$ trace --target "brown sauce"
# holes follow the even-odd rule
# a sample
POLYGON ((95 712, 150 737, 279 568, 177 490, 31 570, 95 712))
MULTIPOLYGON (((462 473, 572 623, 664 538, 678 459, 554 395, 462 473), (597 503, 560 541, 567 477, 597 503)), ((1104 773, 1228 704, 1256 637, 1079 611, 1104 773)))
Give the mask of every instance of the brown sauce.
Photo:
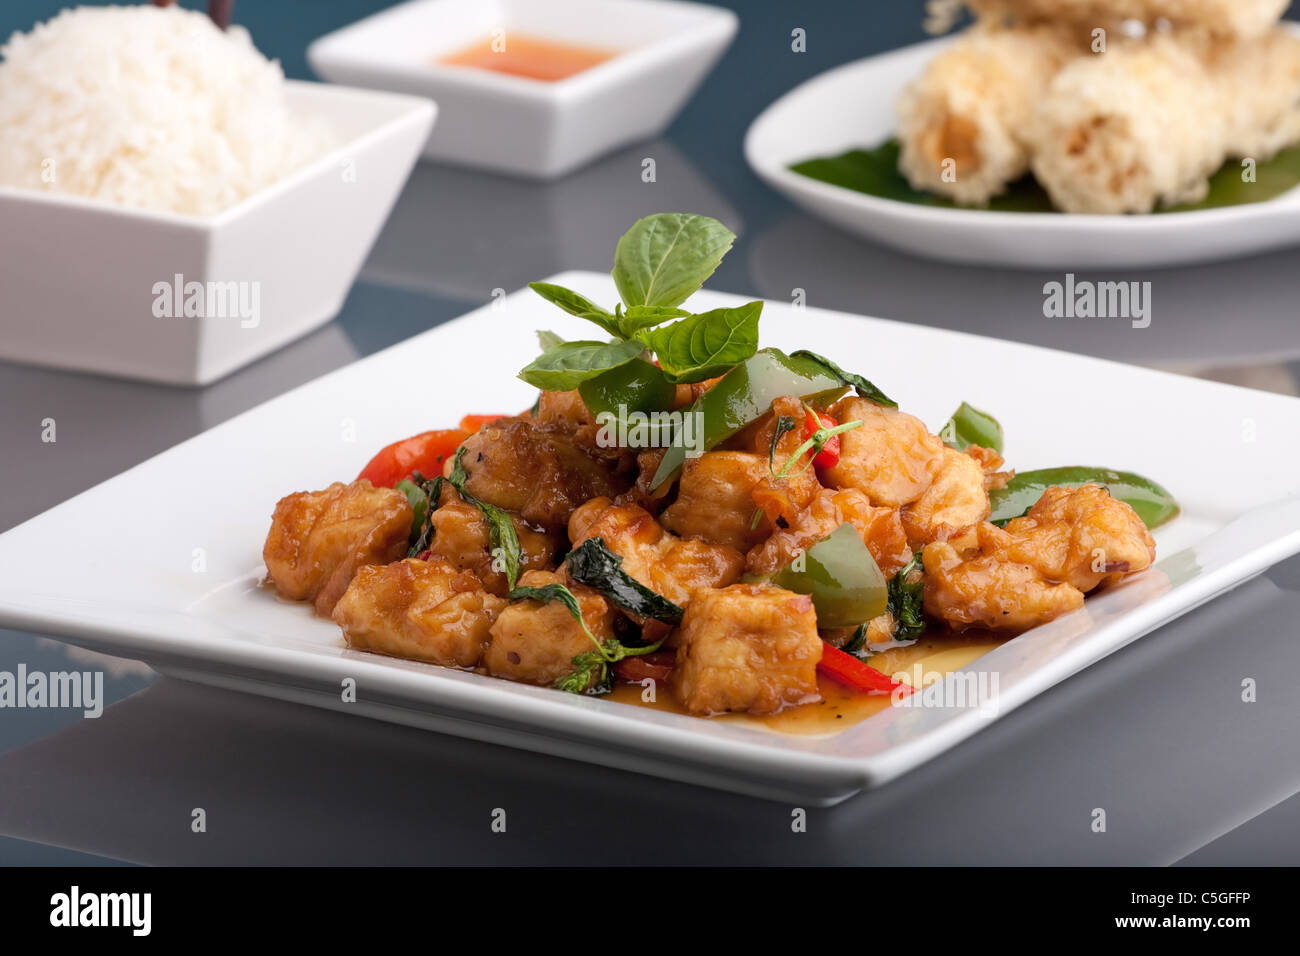
MULTIPOLYGON (((820 701, 789 708, 773 715, 728 714, 706 719, 718 720, 798 735, 819 735, 836 733, 892 706, 890 695, 861 693, 819 675, 820 701)), ((927 682, 962 668, 997 647, 1008 638, 976 630, 961 633, 941 632, 924 635, 913 644, 888 650, 874 656, 871 665, 913 684, 918 679, 927 682)), ((645 688, 638 684, 616 683, 613 692, 605 699, 677 714, 689 714, 669 688, 657 685, 654 702, 643 700, 645 688)))

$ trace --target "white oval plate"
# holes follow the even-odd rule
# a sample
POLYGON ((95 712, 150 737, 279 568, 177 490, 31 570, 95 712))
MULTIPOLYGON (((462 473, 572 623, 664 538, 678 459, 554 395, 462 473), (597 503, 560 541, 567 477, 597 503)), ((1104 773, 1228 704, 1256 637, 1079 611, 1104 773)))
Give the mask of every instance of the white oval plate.
POLYGON ((876 197, 809 178, 788 169, 793 162, 878 145, 896 132, 895 103, 899 93, 952 38, 942 38, 846 64, 808 80, 770 105, 750 126, 743 145, 747 161, 762 179, 808 212, 850 232, 917 255, 956 262, 1017 268, 1083 269, 1105 267, 1169 266, 1241 257, 1300 242, 1300 188, 1272 200, 1219 209, 1141 216, 1022 213, 930 207, 876 197))

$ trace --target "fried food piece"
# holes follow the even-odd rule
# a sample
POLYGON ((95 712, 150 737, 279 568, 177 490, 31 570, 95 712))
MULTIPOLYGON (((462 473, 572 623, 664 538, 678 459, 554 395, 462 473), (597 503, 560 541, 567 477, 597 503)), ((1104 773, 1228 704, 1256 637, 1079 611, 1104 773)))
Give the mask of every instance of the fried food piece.
POLYGON ((896 508, 917 500, 930 485, 944 464, 944 445, 938 437, 930 433, 919 419, 893 408, 887 408, 851 394, 833 405, 829 412, 841 424, 856 420, 863 421, 862 427, 840 433, 841 447, 839 463, 823 471, 823 478, 834 488, 855 488, 865 493, 872 505, 896 508))
POLYGON ((1084 593, 1151 566, 1156 552, 1149 531, 1130 506, 1112 497, 1106 489, 1095 484, 1075 488, 1049 487, 1025 516, 1011 520, 1004 530, 986 522, 977 526, 977 550, 964 553, 948 541, 927 545, 923 551, 925 612, 958 626, 973 625, 1023 631, 1083 605, 1084 593))
POLYGON ((678 535, 744 551, 763 538, 767 530, 751 527, 755 507, 752 496, 755 488, 769 474, 767 458, 740 451, 714 451, 686 461, 679 483, 678 498, 660 515, 663 526, 678 535))
POLYGON ((1212 44, 1207 54, 1207 66, 1212 82, 1219 86, 1231 108, 1228 115, 1225 147, 1229 156, 1263 161, 1300 141, 1300 38, 1290 29, 1276 27, 1257 40, 1227 41, 1212 44))
POLYGON ((427 561, 408 559, 386 565, 371 565, 360 568, 333 611, 333 619, 341 627, 350 647, 451 667, 470 668, 478 664, 488 643, 490 625, 507 602, 484 591, 476 576, 456 569, 443 558, 427 561))
POLYGON ((921 555, 924 568, 924 608, 926 613, 957 627, 978 626, 998 630, 1023 631, 1082 607, 1084 602, 1083 593, 1068 583, 1049 582, 1033 564, 1010 560, 995 538, 987 538, 988 531, 1001 532, 994 525, 980 525, 981 546, 979 552, 964 557, 948 541, 927 545, 921 555))
POLYGON ((986 24, 971 28, 930 62, 922 75, 904 90, 898 101, 900 155, 898 167, 914 188, 944 196, 964 205, 983 205, 1028 171, 1031 151, 1025 131, 1037 103, 1062 65, 1082 51, 1078 36, 1050 24, 1013 30, 986 24))
POLYGON ((631 479, 617 474, 611 464, 590 455, 569 435, 548 429, 528 419, 514 419, 488 425, 466 440, 462 463, 467 473, 466 489, 471 495, 516 514, 535 527, 557 531, 565 527, 574 509, 591 498, 601 496, 612 497, 628 488, 631 479))
MULTIPOLYGON (((505 606, 490 628, 491 640, 484 656, 484 663, 492 676, 528 683, 549 686, 575 670, 573 658, 597 648, 563 604, 556 602, 541 603, 533 600, 524 600, 505 606)), ((553 583, 566 584, 577 600, 585 623, 594 636, 603 642, 613 637, 614 611, 601 595, 592 589, 568 582, 561 575, 540 571, 528 571, 519 578, 520 585, 538 587, 553 583)))
POLYGON ((815 672, 823 651, 811 598, 769 585, 734 584, 726 588, 699 590, 683 621, 672 680, 679 699, 687 709, 696 714, 715 714, 727 711, 746 711, 753 714, 772 714, 784 708, 820 699, 815 672))
POLYGON ((1276 24, 1288 5, 1289 0, 964 0, 965 5, 978 15, 993 18, 1012 17, 1019 23, 1066 22, 1083 25, 1090 30, 1097 26, 1116 31, 1124 21, 1133 19, 1152 27, 1159 20, 1166 20, 1175 25, 1203 27, 1216 34, 1225 36, 1258 37, 1276 24))
POLYGON ((1003 548, 1010 559, 1032 564, 1049 580, 1067 582, 1084 593, 1150 566, 1156 557, 1154 540, 1143 522, 1128 504, 1112 497, 1106 488, 1092 483, 1075 488, 1049 487, 1026 515, 1006 523, 1003 548))
POLYGON ((955 537, 985 519, 990 514, 990 504, 983 470, 979 461, 966 453, 944 447, 943 462, 934 480, 918 499, 902 509, 901 520, 909 541, 915 548, 935 541, 945 541, 955 537))
POLYGON ((858 530, 881 571, 888 578, 909 562, 912 556, 897 509, 872 506, 864 493, 856 489, 833 490, 823 489, 787 528, 778 528, 763 542, 751 549, 746 556, 746 571, 751 574, 766 575, 786 566, 798 555, 845 523, 850 523, 858 530))
POLYGON ((348 485, 337 481, 322 491, 293 493, 277 502, 262 555, 279 596, 294 600, 313 600, 317 613, 328 616, 360 566, 371 564, 385 564, 404 556, 414 515, 405 494, 394 489, 374 487, 369 480, 361 479, 348 485))
POLYGON ((810 451, 790 467, 785 477, 777 478, 771 472, 781 470, 805 441, 806 413, 803 402, 795 396, 782 396, 773 401, 771 413, 760 420, 747 444, 754 453, 766 459, 770 456, 769 471, 754 488, 751 497, 771 526, 778 526, 778 521, 790 524, 823 488, 815 470, 810 464, 810 451), (794 429, 785 432, 778 438, 774 451, 772 441, 780 418, 792 419, 796 422, 794 429))
POLYGON ((571 432, 595 424, 595 419, 585 404, 578 391, 575 389, 567 391, 542 391, 539 396, 537 409, 533 419, 540 424, 571 432))
MULTIPOLYGON (((471 572, 478 578, 489 593, 504 597, 508 590, 508 580, 491 553, 489 527, 479 508, 466 502, 452 486, 444 484, 438 506, 429 518, 434 531, 430 545, 431 554, 445 558, 454 568, 471 572)), ((516 516, 510 515, 520 546, 521 570, 552 570, 558 546, 558 535, 535 531, 516 516)))
POLYGON ((665 531, 646 510, 633 505, 616 505, 606 498, 596 498, 575 511, 569 525, 569 536, 575 548, 589 538, 600 537, 608 548, 623 559, 622 569, 642 584, 683 608, 687 607, 694 592, 701 587, 723 587, 737 581, 744 567, 744 559, 740 552, 727 546, 710 544, 700 540, 679 538, 665 531))
POLYGON ((1033 146, 1032 170, 1057 207, 1065 212, 1107 214, 1150 213, 1156 206, 1198 201, 1206 196, 1209 175, 1219 169, 1226 155, 1228 117, 1236 107, 1224 99, 1224 90, 1212 80, 1195 46, 1159 32, 1138 41, 1112 38, 1105 53, 1075 59, 1055 76, 1027 131, 1033 146))

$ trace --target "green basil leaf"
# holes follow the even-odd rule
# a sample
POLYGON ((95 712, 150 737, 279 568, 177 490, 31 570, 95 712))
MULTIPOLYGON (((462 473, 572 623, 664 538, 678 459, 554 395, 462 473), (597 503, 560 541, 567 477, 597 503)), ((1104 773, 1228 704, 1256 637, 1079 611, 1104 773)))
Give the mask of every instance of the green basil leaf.
POLYGON ((859 375, 845 371, 829 359, 808 350, 800 350, 790 354, 792 358, 800 357, 814 361, 824 366, 828 372, 836 377, 846 385, 853 387, 859 396, 886 407, 897 407, 897 403, 888 397, 870 381, 859 375))
POLYGON ((715 270, 734 242, 736 236, 716 219, 692 214, 665 213, 645 217, 637 222, 622 236, 617 244, 612 274, 625 306, 678 306, 699 289, 715 270))
POLYGON ((631 307, 624 311, 616 307, 617 319, 623 337, 630 338, 639 332, 675 318, 682 318, 692 314, 687 310, 675 307, 659 306, 642 306, 631 307))
POLYGON ((999 422, 992 416, 973 407, 964 401, 939 432, 939 436, 947 446, 965 452, 972 444, 1001 453, 1003 448, 1003 431, 999 422))
POLYGON ((920 636, 926 626, 923 614, 924 581, 921 551, 917 550, 908 564, 897 572, 887 585, 887 609, 895 621, 894 639, 898 641, 912 640, 920 636))
MULTIPOLYGON (((489 543, 494 560, 499 556, 504 565, 503 570, 507 578, 508 587, 514 588, 521 570, 521 549, 513 519, 503 509, 479 499, 466 489, 468 475, 462 464, 466 446, 462 445, 456 452, 451 472, 446 481, 456 488, 464 501, 478 508, 489 528, 489 543)), ((436 505, 436 493, 430 500, 436 505)), ((445 480, 439 477, 438 482, 445 480)))
POLYGON ((762 301, 754 301, 738 307, 718 309, 689 316, 669 325, 647 331, 640 337, 655 353, 666 376, 675 384, 696 382, 717 376, 754 355, 758 345, 758 324, 763 305, 762 301))
POLYGON ((542 282, 533 282, 528 285, 532 290, 570 314, 592 321, 611 335, 623 337, 618 327, 615 315, 603 309, 579 293, 561 286, 542 282))
POLYGON ((602 538, 593 536, 568 553, 565 563, 569 577, 600 592, 615 605, 629 613, 642 618, 652 618, 675 626, 681 622, 684 612, 681 607, 639 582, 622 568, 623 558, 611 550, 602 538))
POLYGON ((518 373, 520 379, 542 390, 563 391, 573 389, 587 380, 624 364, 639 355, 643 348, 640 343, 626 340, 617 340, 610 342, 586 341, 566 342, 549 349, 518 373))
POLYGON ((540 348, 544 352, 556 347, 565 343, 565 340, 557 334, 553 332, 545 330, 538 330, 536 333, 540 348))

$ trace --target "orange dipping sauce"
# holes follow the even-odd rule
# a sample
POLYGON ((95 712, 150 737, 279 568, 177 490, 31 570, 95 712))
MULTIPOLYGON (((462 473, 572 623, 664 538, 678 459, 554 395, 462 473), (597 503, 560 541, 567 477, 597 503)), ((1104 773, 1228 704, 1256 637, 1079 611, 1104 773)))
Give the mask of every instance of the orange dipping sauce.
POLYGON ((487 38, 448 55, 437 58, 436 63, 481 69, 548 82, 563 80, 617 56, 617 51, 563 43, 547 39, 508 32, 502 35, 487 38))

